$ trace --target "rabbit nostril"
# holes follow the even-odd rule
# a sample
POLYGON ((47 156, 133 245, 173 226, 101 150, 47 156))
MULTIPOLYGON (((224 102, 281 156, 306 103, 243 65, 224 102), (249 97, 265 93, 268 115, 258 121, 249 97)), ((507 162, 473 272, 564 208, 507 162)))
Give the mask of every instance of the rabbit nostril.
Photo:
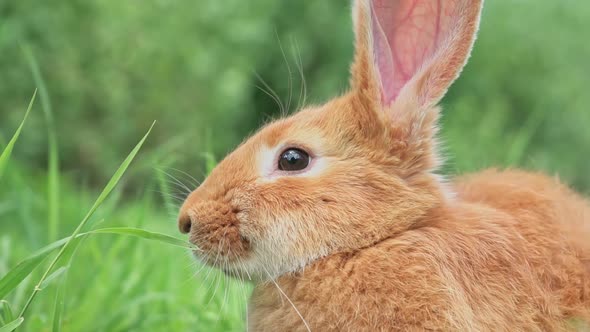
POLYGON ((188 214, 184 214, 180 216, 178 222, 178 226, 181 233, 186 234, 190 232, 191 228, 191 220, 188 214))

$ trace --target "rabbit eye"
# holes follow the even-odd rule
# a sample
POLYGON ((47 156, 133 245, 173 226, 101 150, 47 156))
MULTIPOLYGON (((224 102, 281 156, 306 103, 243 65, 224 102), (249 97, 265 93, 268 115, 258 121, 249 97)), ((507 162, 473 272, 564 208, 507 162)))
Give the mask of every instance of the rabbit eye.
POLYGON ((304 151, 300 149, 293 148, 289 148, 282 153, 278 161, 278 166, 279 170, 286 171, 297 171, 305 169, 309 165, 310 159, 309 155, 304 151))

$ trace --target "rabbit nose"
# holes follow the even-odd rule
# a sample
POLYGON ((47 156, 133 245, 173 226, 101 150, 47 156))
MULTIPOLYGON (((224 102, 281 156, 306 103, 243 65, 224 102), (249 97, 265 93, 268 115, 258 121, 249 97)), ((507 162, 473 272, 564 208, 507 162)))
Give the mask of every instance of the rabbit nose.
POLYGON ((179 216, 178 221, 178 226, 181 233, 186 234, 190 232, 192 222, 190 217, 187 213, 183 213, 179 216))

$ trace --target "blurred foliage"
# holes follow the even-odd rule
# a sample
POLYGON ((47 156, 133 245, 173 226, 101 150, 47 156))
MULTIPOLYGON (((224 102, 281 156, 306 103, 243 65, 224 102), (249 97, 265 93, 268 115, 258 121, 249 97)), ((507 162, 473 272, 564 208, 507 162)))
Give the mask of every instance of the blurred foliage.
MULTIPOLYGON (((37 58, 49 91, 58 129, 62 163, 65 170, 94 180, 102 179, 154 119, 158 121, 151 148, 161 150, 159 162, 185 169, 196 175, 203 173, 203 151, 212 151, 219 159, 268 118, 277 114, 280 108, 258 87, 264 85, 255 77, 257 72, 286 102, 289 90, 293 90, 292 110, 299 96, 300 81, 296 65, 300 56, 311 102, 320 102, 346 89, 349 63, 352 55, 352 34, 349 3, 341 1, 188 1, 184 0, 116 1, 83 0, 47 1, 20 0, 0 2, 0 97, 3 116, 0 131, 7 132, 20 120, 23 101, 29 97, 34 86, 21 46, 30 46, 37 58)), ((579 188, 590 188, 590 173, 584 156, 590 151, 589 111, 590 61, 590 4, 581 1, 520 0, 516 1, 487 1, 480 34, 470 63, 443 103, 445 107, 443 138, 448 142, 450 161, 447 172, 463 171, 494 165, 503 166, 520 165, 560 174, 579 188)), ((23 138, 26 149, 19 157, 42 168, 46 159, 45 125, 38 116, 32 125, 35 129, 23 138)))
MULTIPOLYGON (((341 34, 339 52, 334 48, 332 36, 316 34, 334 24, 311 14, 315 12, 332 12, 336 4, 322 3, 306 6, 302 3, 285 4, 268 0, 253 2, 233 1, 149 1, 145 2, 131 1, 112 2, 84 1, 52 1, 42 4, 35 1, 14 1, 0 5, 0 69, 5 83, 0 87, 3 109, 9 112, 1 126, 2 131, 11 128, 20 115, 23 100, 34 86, 29 69, 19 45, 30 45, 37 57, 49 90, 58 125, 64 168, 104 178, 106 170, 113 168, 116 160, 154 119, 158 120, 154 147, 173 142, 168 158, 179 158, 187 165, 196 165, 205 149, 221 157, 257 126, 264 116, 278 111, 272 100, 257 88, 256 72, 281 93, 285 92, 287 72, 278 42, 278 32, 291 61, 292 39, 300 43, 301 54, 306 54, 304 67, 315 74, 307 76, 310 81, 320 81, 318 77, 329 77, 321 87, 324 96, 337 81, 345 82, 346 64, 349 58, 350 41, 347 10, 342 9, 333 17, 343 23, 346 33, 341 34), (285 10, 300 12, 300 17, 289 16, 289 20, 283 21, 285 10), (310 17, 303 30, 298 25, 302 17, 310 17), (334 60, 341 62, 326 65, 334 60)), ((28 135, 23 145, 27 146, 26 157, 39 165, 45 158, 45 124, 36 123, 36 135, 28 135)), ((171 164, 174 160, 162 160, 171 164)))
POLYGON ((578 1, 549 1, 519 0, 515 1, 487 1, 484 7, 481 30, 471 59, 462 76, 453 87, 444 102, 446 106, 444 114, 443 136, 450 145, 451 164, 458 170, 473 170, 491 166, 519 166, 556 174, 579 189, 587 192, 590 188, 590 169, 588 155, 590 151, 590 95, 587 90, 590 85, 590 44, 586 42, 590 37, 590 3, 578 1))

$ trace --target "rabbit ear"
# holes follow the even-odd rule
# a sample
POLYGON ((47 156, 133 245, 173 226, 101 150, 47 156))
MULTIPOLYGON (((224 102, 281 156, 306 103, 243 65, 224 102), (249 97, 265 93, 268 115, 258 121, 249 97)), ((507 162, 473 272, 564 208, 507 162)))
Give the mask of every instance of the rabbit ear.
POLYGON ((356 52, 352 70, 352 87, 358 90, 369 90, 375 98, 380 98, 382 107, 388 108, 400 99, 410 98, 414 107, 422 108, 433 106, 440 101, 465 64, 473 44, 478 25, 483 0, 355 0, 353 11, 356 39, 356 52))

